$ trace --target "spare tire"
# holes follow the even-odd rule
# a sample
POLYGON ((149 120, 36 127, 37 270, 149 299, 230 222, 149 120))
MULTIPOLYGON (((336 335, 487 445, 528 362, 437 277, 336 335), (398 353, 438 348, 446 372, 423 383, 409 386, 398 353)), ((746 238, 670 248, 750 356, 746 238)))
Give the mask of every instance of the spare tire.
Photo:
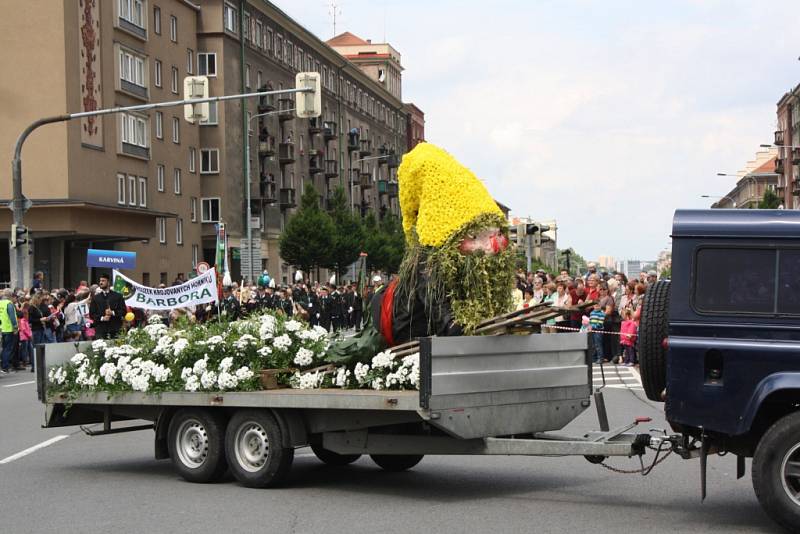
POLYGON ((649 287, 643 299, 638 336, 638 351, 641 379, 646 396, 653 401, 663 401, 662 394, 666 388, 667 370, 667 350, 663 342, 668 337, 669 318, 670 282, 666 280, 656 282, 649 287))

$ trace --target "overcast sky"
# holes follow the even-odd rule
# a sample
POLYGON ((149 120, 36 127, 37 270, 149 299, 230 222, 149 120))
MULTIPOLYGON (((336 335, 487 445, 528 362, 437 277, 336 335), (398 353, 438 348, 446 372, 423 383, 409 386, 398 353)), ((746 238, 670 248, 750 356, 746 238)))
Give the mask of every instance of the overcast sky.
MULTIPOLYGON (((588 259, 610 254, 618 259, 653 259, 669 242, 672 214, 676 208, 703 208, 711 203, 699 195, 725 195, 736 179, 717 177, 716 172, 734 173, 753 157, 760 143, 771 142, 776 123, 776 101, 800 81, 800 42, 794 29, 800 27, 798 0, 672 0, 665 2, 633 0, 493 0, 341 0, 336 32, 348 31, 377 43, 386 38, 402 55, 404 101, 415 102, 426 114, 426 139, 445 148, 482 178, 495 198, 511 207, 513 215, 557 220, 559 248, 573 247, 588 259)), ((273 0, 284 11, 325 40, 334 34, 326 0, 273 0)))

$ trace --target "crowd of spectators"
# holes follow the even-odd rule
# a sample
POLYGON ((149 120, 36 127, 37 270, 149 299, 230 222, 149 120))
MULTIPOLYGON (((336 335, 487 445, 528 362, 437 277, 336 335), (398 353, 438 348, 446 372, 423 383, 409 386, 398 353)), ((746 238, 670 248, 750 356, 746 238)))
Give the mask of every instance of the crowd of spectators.
MULTIPOLYGON (((381 275, 375 275, 361 296, 356 284, 327 284, 299 279, 292 285, 277 285, 266 273, 260 277, 257 284, 241 286, 235 283, 224 287, 219 305, 205 305, 163 310, 145 310, 126 306, 123 296, 111 288, 111 281, 108 275, 100 275, 97 284, 90 285, 82 280, 75 289, 62 288, 53 290, 45 290, 43 273, 37 272, 29 289, 4 289, 0 294, 0 330, 2 334, 2 352, 0 358, 0 375, 11 371, 34 370, 33 345, 70 341, 80 341, 115 337, 126 327, 142 326, 154 315, 158 315, 163 323, 169 324, 176 321, 203 322, 222 316, 230 321, 268 309, 287 316, 295 316, 334 332, 351 329, 359 331, 362 323, 365 298, 369 299, 375 287, 381 284, 381 275)), ((177 285, 187 281, 180 275, 172 284, 177 285)))
POLYGON ((628 366, 638 365, 635 342, 641 313, 641 306, 646 289, 658 279, 656 271, 642 271, 636 279, 629 279, 625 274, 618 272, 598 271, 596 264, 589 262, 587 272, 573 278, 566 269, 556 276, 541 270, 534 272, 518 271, 515 298, 517 309, 528 308, 543 303, 549 303, 556 307, 573 308, 578 305, 592 303, 591 308, 585 312, 573 310, 548 322, 543 331, 555 332, 588 331, 592 340, 592 356, 595 363, 615 363, 628 366))

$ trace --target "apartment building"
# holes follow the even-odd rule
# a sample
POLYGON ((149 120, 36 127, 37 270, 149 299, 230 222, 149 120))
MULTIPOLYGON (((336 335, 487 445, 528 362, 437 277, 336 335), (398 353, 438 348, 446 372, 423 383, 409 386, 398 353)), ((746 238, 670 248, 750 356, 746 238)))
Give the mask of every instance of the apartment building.
POLYGON ((729 192, 717 201, 712 204, 711 208, 733 208, 746 209, 757 208, 765 193, 769 189, 774 190, 783 201, 784 197, 784 192, 778 188, 782 175, 775 173, 780 149, 775 147, 757 152, 753 160, 748 161, 745 167, 737 173, 737 181, 729 192))
MULTIPOLYGON (((36 241, 32 269, 44 271, 48 287, 73 286, 80 280, 97 277, 85 267, 88 247, 137 251, 138 267, 131 275, 148 284, 170 283, 178 271, 188 271, 200 253, 200 224, 196 220, 195 202, 201 197, 198 165, 199 129, 183 121, 181 108, 153 112, 110 115, 44 126, 33 133, 23 149, 23 193, 34 202, 24 219, 36 241)), ((199 7, 187 1, 99 0, 50 1, 32 0, 18 4, 0 20, 3 50, 0 108, 5 126, 0 130, 1 168, 9 169, 16 137, 28 124, 43 116, 177 99, 182 89, 182 78, 194 68, 199 7)), ((0 280, 8 280, 8 247, 0 247, 0 280)), ((7 237, 12 212, 0 209, 0 227, 7 237)), ((0 179, 0 199, 11 199, 11 183, 0 179)))
MULTIPOLYGON (((354 212, 399 213, 396 174, 401 155, 407 151, 407 113, 401 100, 399 53, 388 77, 367 63, 355 64, 268 2, 235 0, 73 0, 61 2, 33 0, 19 4, 0 21, 5 53, 0 61, 8 74, 0 82, 4 97, 0 105, 5 126, 0 133, 0 165, 9 170, 15 138, 29 123, 45 115, 181 99, 183 78, 188 75, 208 75, 211 95, 294 88, 297 71, 320 71, 323 89, 323 116, 315 120, 296 119, 293 94, 211 104, 208 120, 195 126, 184 121, 182 108, 116 115, 45 126, 32 134, 23 151, 23 192, 34 204, 25 217, 36 243, 32 269, 44 271, 48 287, 69 286, 97 275, 85 267, 88 247, 137 251, 137 270, 125 273, 147 284, 170 283, 179 272, 189 272, 199 260, 214 261, 215 224, 225 222, 228 230, 233 278, 241 279, 240 246, 250 224, 256 244, 260 241, 260 266, 286 282, 291 269, 279 257, 278 238, 307 184, 314 184, 324 206, 336 186, 344 186, 354 212), (250 144, 250 175, 245 174, 245 140, 250 144)), ((9 279, 7 247, 0 247, 0 281, 9 279)), ((0 238, 8 237, 11 211, 0 211, 0 238)), ((11 198, 10 180, 1 180, 0 202, 11 198)))
POLYGON ((783 199, 785 208, 800 209, 800 101, 798 97, 800 93, 800 84, 792 90, 783 95, 777 105, 777 120, 778 128, 774 133, 774 144, 778 150, 774 166, 774 173, 778 175, 777 190, 778 196, 783 199))

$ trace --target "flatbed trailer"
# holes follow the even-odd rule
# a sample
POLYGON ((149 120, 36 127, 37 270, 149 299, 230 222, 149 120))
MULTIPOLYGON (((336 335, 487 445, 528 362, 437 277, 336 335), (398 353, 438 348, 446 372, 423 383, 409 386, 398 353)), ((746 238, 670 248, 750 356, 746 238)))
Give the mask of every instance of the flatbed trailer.
POLYGON ((154 430, 156 459, 170 458, 177 471, 187 480, 206 483, 220 478, 227 468, 245 486, 262 487, 279 484, 288 474, 296 448, 309 445, 324 463, 343 465, 355 461, 361 454, 369 454, 380 467, 394 471, 412 468, 425 455, 578 455, 597 461, 610 456, 637 457, 662 438, 628 432, 637 422, 610 431, 600 410, 600 430, 576 437, 554 436, 592 404, 592 369, 586 333, 424 338, 420 340, 420 391, 324 389, 311 390, 283 389, 242 392, 89 393, 71 399, 60 393, 50 393, 46 369, 63 363, 86 346, 74 343, 49 344, 37 347, 37 386, 39 398, 46 406, 45 427, 82 425, 87 434, 94 436, 146 429, 154 430), (147 425, 120 425, 120 421, 147 420, 147 425), (102 422, 102 429, 87 428, 102 422))

